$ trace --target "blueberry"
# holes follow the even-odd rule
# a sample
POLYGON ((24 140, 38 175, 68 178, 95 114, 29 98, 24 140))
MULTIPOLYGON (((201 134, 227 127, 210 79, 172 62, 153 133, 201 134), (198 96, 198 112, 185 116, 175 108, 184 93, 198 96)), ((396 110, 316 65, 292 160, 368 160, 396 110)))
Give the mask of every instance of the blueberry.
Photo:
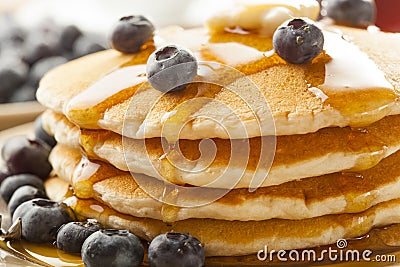
POLYGON ((77 39, 83 34, 81 30, 77 27, 74 25, 69 25, 62 30, 60 38, 60 45, 64 51, 66 51, 70 52, 73 50, 73 46, 77 39))
POLYGON ((147 62, 146 70, 148 79, 151 85, 156 89, 162 92, 176 91, 184 89, 188 83, 192 81, 196 74, 198 65, 195 57, 189 50, 172 45, 168 45, 157 50, 150 55, 147 62))
POLYGON ((43 142, 44 142, 51 147, 53 147, 56 145, 56 141, 54 137, 48 134, 44 129, 42 123, 42 115, 37 118, 36 119, 34 123, 34 132, 35 140, 39 140, 43 142))
POLYGON ((4 180, 9 176, 10 176, 10 174, 8 170, 0 169, 0 186, 4 180))
POLYGON ((101 230, 94 233, 87 238, 83 244, 81 253, 84 264, 88 267, 110 267, 139 266, 143 260, 144 256, 144 249, 139 239, 134 235, 125 230, 114 230, 108 229, 106 230, 101 230))
POLYGON ((100 43, 102 42, 95 37, 86 35, 78 38, 74 44, 73 49, 73 58, 77 58, 93 53, 105 50, 105 47, 100 43))
POLYGON ((305 20, 297 18, 283 24, 276 30, 273 36, 273 45, 275 50, 278 55, 290 63, 299 64, 305 63, 310 61, 321 53, 324 45, 324 37, 321 30, 313 24, 307 23, 305 20))
POLYGON ((8 102, 12 103, 15 102, 19 102, 34 101, 36 98, 36 88, 28 84, 26 84, 21 87, 16 89, 11 97, 10 97, 8 102))
POLYGON ((2 27, 0 27, 0 43, 7 42, 14 45, 18 45, 24 42, 26 36, 26 32, 11 16, 7 15, 1 15, 0 18, 0 25, 2 25, 2 27))
POLYGON ((40 23, 30 30, 28 37, 26 41, 26 46, 27 48, 45 44, 49 48, 50 54, 43 57, 38 58, 38 60, 48 56, 61 55, 63 51, 60 45, 60 41, 62 28, 51 18, 46 18, 48 19, 43 19, 40 23))
POLYGON ((57 54, 53 47, 50 44, 42 42, 39 42, 35 43, 31 43, 25 47, 24 51, 23 52, 22 58, 27 64, 31 66, 35 63, 41 59, 48 57, 54 56, 57 54))
POLYGON ((6 203, 8 203, 14 192, 19 188, 25 185, 29 185, 37 188, 40 190, 44 191, 43 181, 38 177, 34 175, 28 174, 20 174, 18 175, 12 175, 7 177, 3 182, 0 187, 0 194, 6 203))
POLYGON ((4 100, 8 100, 13 94, 15 89, 23 85, 26 80, 28 71, 28 66, 20 60, 14 57, 8 56, 2 56, 0 59, 0 97, 4 99, 4 100))
POLYGON ((59 45, 60 34, 58 31, 59 28, 55 26, 49 26, 44 24, 40 28, 36 28, 31 31, 25 43, 24 48, 22 52, 22 58, 25 62, 31 66, 41 59, 54 56, 61 55, 62 51, 59 45))
POLYGON ((62 250, 68 253, 80 253, 83 244, 86 239, 92 234, 100 229, 100 225, 95 221, 90 221, 85 222, 70 222, 64 225, 58 230, 57 237, 56 245, 58 249, 62 250))
POLYGON ((30 140, 25 137, 21 136, 17 136, 11 138, 7 140, 2 148, 2 157, 11 173, 15 174, 24 173, 28 173, 36 175, 43 179, 47 178, 52 169, 52 168, 48 160, 48 158, 50 151, 50 147, 41 142, 30 140))
POLYGON ((111 34, 111 47, 123 53, 134 53, 139 52, 143 44, 147 42, 152 39, 154 31, 154 26, 148 19, 140 15, 135 16, 130 16, 122 17, 118 22, 113 28, 111 34))
POLYGON ((376 12, 376 8, 374 2, 370 0, 324 0, 322 3, 323 9, 321 13, 326 16, 332 18, 336 23, 356 27, 362 27, 364 28, 375 23, 376 12))
POLYGON ((9 201, 8 205, 8 209, 11 215, 11 217, 14 213, 16 208, 21 204, 29 200, 37 198, 48 198, 43 190, 29 185, 26 185, 19 187, 13 194, 9 201))
POLYGON ((14 223, 19 217, 22 219, 22 237, 30 242, 39 243, 44 243, 54 241, 56 238, 57 231, 62 225, 72 221, 70 213, 64 206, 59 204, 56 202, 46 199, 37 198, 23 203, 16 209, 12 218, 14 223))
POLYGON ((49 57, 38 60, 32 67, 29 76, 29 82, 32 86, 37 87, 38 87, 40 79, 50 70, 57 66, 58 66, 67 62, 67 58, 60 56, 51 56, 53 57, 49 57))
POLYGON ((195 238, 188 234, 171 232, 166 234, 162 234, 153 239, 148 250, 148 255, 149 265, 152 267, 167 267, 171 266, 180 267, 189 267, 204 266, 205 259, 204 246, 195 238))

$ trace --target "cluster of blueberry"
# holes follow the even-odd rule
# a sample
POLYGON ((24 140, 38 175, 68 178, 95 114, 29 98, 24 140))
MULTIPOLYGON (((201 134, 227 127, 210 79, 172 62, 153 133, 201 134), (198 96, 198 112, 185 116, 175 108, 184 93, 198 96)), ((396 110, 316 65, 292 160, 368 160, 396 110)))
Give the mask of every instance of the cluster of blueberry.
POLYGON ((0 169, 0 195, 7 204, 11 216, 15 213, 18 207, 23 203, 36 198, 47 199, 43 182, 49 175, 52 169, 51 165, 48 161, 48 157, 52 147, 56 144, 55 140, 44 131, 41 125, 41 116, 35 122, 34 138, 30 139, 24 136, 16 136, 9 139, 4 143, 1 152, 1 156, 5 164, 5 168, 0 169))
POLYGON ((105 49, 106 44, 102 37, 92 33, 85 33, 80 29, 75 26, 62 26, 58 25, 52 21, 45 20, 38 26, 29 29, 18 24, 16 20, 10 15, 0 15, 0 103, 11 102, 31 101, 35 99, 35 93, 40 79, 48 70, 69 60, 80 57, 84 55, 105 49))

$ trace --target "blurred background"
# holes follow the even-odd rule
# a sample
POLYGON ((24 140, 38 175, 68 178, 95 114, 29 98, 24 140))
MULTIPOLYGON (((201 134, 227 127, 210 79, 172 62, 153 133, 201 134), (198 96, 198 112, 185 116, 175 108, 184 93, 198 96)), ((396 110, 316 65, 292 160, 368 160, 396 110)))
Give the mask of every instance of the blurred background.
MULTIPOLYGON (((111 27, 120 17, 133 14, 142 14, 146 16, 158 27, 175 24, 185 27, 194 27, 202 25, 204 21, 210 14, 223 8, 234 0, 112 0, 0 0, 0 130, 5 129, 32 120, 42 111, 42 107, 35 101, 35 94, 40 78, 50 69, 58 65, 81 56, 108 48, 107 35, 111 27)), ((400 0, 376 0, 377 12, 376 23, 382 30, 395 32, 400 30, 400 0)))
POLYGON ((133 14, 142 14, 146 16, 158 27, 174 24, 178 24, 187 27, 193 27, 201 25, 212 9, 208 8, 212 5, 214 9, 221 7, 230 0, 213 1, 209 0, 116 0, 113 1, 105 0, 0 0, 0 130, 8 128, 31 120, 42 111, 42 107, 34 101, 36 89, 40 79, 49 69, 73 59, 98 51, 109 48, 107 37, 111 27, 120 17, 133 14))

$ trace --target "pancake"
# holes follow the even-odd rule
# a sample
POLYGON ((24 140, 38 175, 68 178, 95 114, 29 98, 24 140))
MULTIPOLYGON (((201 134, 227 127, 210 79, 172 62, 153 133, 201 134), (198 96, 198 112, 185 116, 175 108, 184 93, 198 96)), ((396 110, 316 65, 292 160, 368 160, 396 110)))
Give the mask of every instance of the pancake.
POLYGON ((342 238, 354 238, 365 235, 373 228, 389 225, 400 222, 400 199, 393 200, 379 204, 362 213, 352 214, 329 215, 315 218, 300 220, 290 220, 274 219, 263 221, 230 221, 210 219, 190 219, 174 223, 169 225, 155 219, 133 217, 116 212, 107 206, 93 199, 80 199, 73 197, 65 201, 80 218, 94 218, 107 227, 122 229, 127 229, 141 238, 150 241, 156 236, 169 231, 182 232, 187 232, 198 238, 205 244, 205 251, 207 256, 229 256, 248 255, 256 253, 267 245, 269 251, 283 249, 285 250, 307 248, 331 244, 342 238))
POLYGON ((379 203, 393 199, 400 198, 400 168, 398 164, 400 157, 400 151, 385 159, 375 167, 357 174, 342 174, 338 173, 291 182, 275 186, 260 188, 253 192, 246 189, 236 189, 229 192, 206 188, 201 188, 197 191, 186 191, 180 187, 177 192, 177 196, 172 204, 165 194, 166 185, 154 178, 138 174, 132 175, 128 172, 121 171, 106 163, 99 161, 90 161, 82 157, 79 151, 69 148, 57 145, 52 152, 50 159, 56 173, 73 187, 75 195, 80 198, 93 198, 106 204, 119 212, 139 217, 147 217, 170 222, 192 218, 210 218, 228 220, 266 220, 271 218, 300 219, 315 217, 328 214, 349 213, 356 213, 361 212, 379 203), (220 199, 210 203, 211 198, 222 192, 220 199))
MULTIPOLYGON (((215 188, 249 188, 256 171, 264 177, 268 174, 267 178, 262 181, 261 186, 267 186, 281 184, 289 181, 343 171, 348 172, 356 172, 373 167, 384 158, 399 150, 400 146, 400 115, 389 116, 371 125, 359 129, 341 128, 326 128, 310 134, 277 137, 275 154, 270 170, 268 160, 273 160, 264 156, 264 161, 260 163, 261 140, 268 143, 268 138, 252 138, 249 142, 250 148, 248 162, 244 174, 236 185, 231 182, 236 182, 232 177, 240 178, 240 165, 234 165, 230 162, 231 140, 214 139, 217 149, 216 155, 213 162, 204 171, 194 172, 199 165, 180 163, 179 168, 172 165, 179 160, 171 161, 160 160, 164 153, 161 139, 157 138, 142 140, 123 138, 119 135, 109 131, 95 130, 80 130, 66 119, 63 115, 47 110, 43 115, 43 123, 48 132, 54 135, 59 143, 77 149, 83 148, 89 157, 105 161, 122 170, 145 174, 162 180, 167 179, 176 184, 188 184, 196 186, 202 186, 211 184, 215 188), (223 175, 229 179, 217 179, 223 175)), ((199 148, 200 140, 180 140, 180 146, 183 156, 193 161, 200 156, 199 148)), ((247 162, 247 153, 236 153, 241 162, 247 162)))
POLYGON ((398 114, 400 110, 397 103, 400 75, 398 71, 400 52, 392 47, 399 47, 400 41, 397 34, 393 34, 340 27, 325 26, 325 52, 308 64, 293 65, 284 61, 275 54, 269 53, 272 49, 271 38, 250 33, 243 34, 227 32, 210 35, 203 29, 192 29, 168 28, 157 32, 153 43, 148 43, 141 52, 133 55, 124 55, 111 50, 98 53, 70 62, 51 71, 42 79, 37 95, 38 100, 45 106, 65 115, 74 123, 82 128, 110 130, 128 137, 141 139, 164 136, 172 142, 177 139, 178 129, 180 139, 225 138, 235 139, 271 135, 288 135, 309 133, 325 127, 363 126, 376 121, 389 114, 398 114), (189 47, 199 58, 210 62, 200 63, 199 74, 195 81, 182 91, 164 94, 154 89, 147 83, 145 75, 145 64, 150 53, 167 42, 189 47))

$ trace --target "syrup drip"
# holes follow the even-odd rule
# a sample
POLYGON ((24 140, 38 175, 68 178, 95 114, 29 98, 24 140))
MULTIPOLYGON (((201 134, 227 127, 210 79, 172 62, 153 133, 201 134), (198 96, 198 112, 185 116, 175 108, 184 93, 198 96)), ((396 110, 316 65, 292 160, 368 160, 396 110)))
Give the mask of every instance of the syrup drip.
POLYGON ((76 169, 73 174, 72 180, 71 182, 73 186, 78 197, 85 198, 89 198, 93 196, 93 184, 91 180, 99 170, 101 166, 97 164, 90 161, 87 157, 83 156, 76 169))
POLYGON ((170 224, 174 223, 176 221, 178 212, 180 211, 180 208, 176 206, 178 201, 179 194, 179 190, 178 187, 170 184, 165 184, 165 185, 161 198, 160 197, 160 202, 162 202, 161 214, 163 222, 170 224))
POLYGON ((375 134, 374 135, 370 135, 367 129, 361 129, 354 130, 353 128, 347 137, 347 145, 349 149, 354 151, 354 154, 358 155, 357 160, 355 164, 352 169, 353 173, 354 171, 365 170, 371 168, 378 164, 383 159, 388 156, 388 147, 385 140, 383 140, 375 134))
POLYGON ((159 170, 158 168, 159 173, 164 181, 167 183, 177 184, 181 184, 181 182, 177 179, 176 174, 176 170, 174 166, 170 162, 168 158, 172 156, 170 154, 177 153, 174 149, 175 145, 174 143, 169 143, 169 147, 167 151, 159 158, 160 166, 159 170))

